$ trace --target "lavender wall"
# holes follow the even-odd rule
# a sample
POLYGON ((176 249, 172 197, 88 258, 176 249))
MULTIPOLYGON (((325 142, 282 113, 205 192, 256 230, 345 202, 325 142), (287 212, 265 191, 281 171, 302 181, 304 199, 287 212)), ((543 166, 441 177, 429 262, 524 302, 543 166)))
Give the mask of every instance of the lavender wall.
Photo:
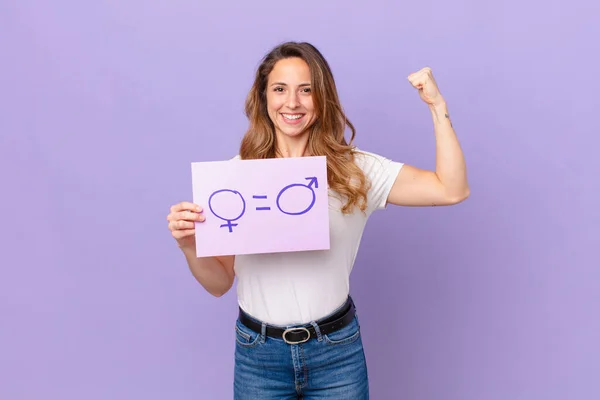
POLYGON ((413 2, 277 1, 57 1, 4 0, 0 1, 0 152, 3 216, 0 288, 0 399, 138 399, 226 399, 231 397, 236 299, 233 291, 221 299, 210 298, 193 279, 167 229, 165 217, 172 203, 191 198, 190 161, 221 160, 234 155, 246 125, 241 107, 259 59, 271 46, 288 39, 312 41, 331 61, 345 108, 358 129, 358 146, 421 167, 434 168, 434 140, 429 112, 405 79, 409 72, 431 65, 448 103, 468 160, 472 194, 467 202, 452 208, 392 209, 375 214, 366 231, 352 281, 352 291, 359 305, 374 399, 517 400, 591 399, 600 397, 600 286, 598 70, 598 6, 592 1, 413 2))

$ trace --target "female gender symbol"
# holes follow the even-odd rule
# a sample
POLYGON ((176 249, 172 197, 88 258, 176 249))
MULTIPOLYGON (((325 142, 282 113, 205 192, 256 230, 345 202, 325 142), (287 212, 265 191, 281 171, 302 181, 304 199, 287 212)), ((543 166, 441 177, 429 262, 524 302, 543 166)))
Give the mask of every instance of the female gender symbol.
POLYGON ((231 222, 237 220, 243 216, 245 212, 246 206, 245 201, 243 197, 238 191, 227 189, 222 189, 215 192, 210 196, 208 201, 210 210, 215 216, 227 222, 226 224, 220 225, 220 227, 228 227, 230 234, 233 230, 233 227, 238 225, 231 222), (242 202, 242 209, 240 213, 237 217, 231 218, 225 218, 219 215, 213 210, 212 203, 213 198, 217 193, 228 192, 238 195, 242 202))

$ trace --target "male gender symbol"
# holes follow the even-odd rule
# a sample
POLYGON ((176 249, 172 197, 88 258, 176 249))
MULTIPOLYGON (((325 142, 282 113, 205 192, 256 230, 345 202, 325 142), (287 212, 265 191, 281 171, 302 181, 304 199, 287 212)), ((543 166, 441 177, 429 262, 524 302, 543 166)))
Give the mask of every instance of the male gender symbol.
POLYGON ((314 191, 312 187, 313 185, 318 189, 318 182, 316 177, 308 177, 304 179, 311 181, 307 184, 301 184, 297 183, 295 184, 291 184, 283 188, 279 193, 277 197, 276 203, 279 210, 283 213, 289 215, 301 215, 307 213, 314 205, 316 200, 316 196, 314 191), (292 212, 283 210, 280 204, 281 197, 284 192, 293 187, 304 187, 310 190, 312 197, 311 203, 303 210, 296 212, 292 212))

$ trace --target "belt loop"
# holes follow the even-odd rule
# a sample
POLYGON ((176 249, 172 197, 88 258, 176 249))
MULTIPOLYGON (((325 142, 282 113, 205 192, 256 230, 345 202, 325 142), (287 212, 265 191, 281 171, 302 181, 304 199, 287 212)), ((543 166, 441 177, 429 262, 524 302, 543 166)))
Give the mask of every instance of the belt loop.
POLYGON ((311 321, 310 323, 313 327, 314 328, 317 335, 317 338, 320 343, 322 340, 322 335, 320 329, 320 328, 316 322, 315 321, 311 321))
POLYGON ((265 343, 266 337, 266 326, 267 326, 266 322, 262 322, 261 327, 261 334, 260 343, 263 344, 265 343))
POLYGON ((356 321, 359 328, 360 330, 360 322, 358 318, 358 313, 356 305, 354 301, 350 295, 349 298, 349 299, 351 303, 354 308, 354 312, 355 314, 354 318, 356 321))

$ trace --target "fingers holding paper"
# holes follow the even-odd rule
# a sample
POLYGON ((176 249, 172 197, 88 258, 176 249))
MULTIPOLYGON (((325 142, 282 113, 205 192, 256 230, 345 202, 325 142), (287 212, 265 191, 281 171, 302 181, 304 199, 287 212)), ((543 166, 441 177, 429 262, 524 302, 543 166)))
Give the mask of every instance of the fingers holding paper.
POLYGON ((200 206, 190 202, 181 202, 170 207, 170 213, 167 215, 168 227, 172 234, 172 235, 178 242, 181 247, 195 246, 195 222, 205 222, 202 208, 200 206))

